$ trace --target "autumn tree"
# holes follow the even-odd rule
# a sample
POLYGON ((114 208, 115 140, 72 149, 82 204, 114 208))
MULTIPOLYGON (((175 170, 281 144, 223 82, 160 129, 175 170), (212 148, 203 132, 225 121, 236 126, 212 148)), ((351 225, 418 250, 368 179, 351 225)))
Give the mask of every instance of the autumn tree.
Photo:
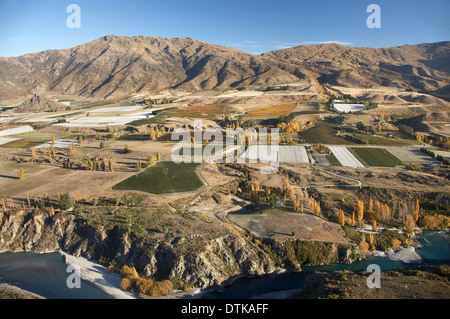
POLYGON ((110 159, 109 162, 109 171, 112 172, 114 171, 114 163, 112 159, 110 159))
POLYGON ((375 250, 374 241, 374 236, 371 232, 369 235, 369 243, 372 250, 375 250))
POLYGON ((362 201, 358 199, 356 205, 356 214, 358 221, 358 225, 361 229, 362 226, 362 222, 364 213, 364 205, 363 201, 362 201))
POLYGON ((375 219, 373 219, 372 226, 372 230, 375 232, 377 232, 377 223, 375 219))
POLYGON ((150 139, 152 140, 156 140, 156 133, 154 129, 152 128, 150 131, 150 139))
POLYGON ((34 160, 37 156, 36 153, 36 150, 33 146, 31 149, 31 155, 34 160))
POLYGON ((20 167, 18 173, 18 177, 20 180, 25 178, 25 176, 24 171, 22 167, 20 167))
POLYGON ((55 137, 53 133, 51 136, 51 144, 54 145, 55 143, 55 137))
POLYGON ((338 221, 338 223, 342 226, 344 226, 345 222, 345 216, 343 210, 339 210, 338 221))
POLYGON ((79 135, 78 138, 78 142, 79 146, 83 146, 83 140, 81 135, 79 135))
POLYGON ((414 219, 413 216, 409 215, 408 215, 405 222, 405 228, 408 234, 411 234, 413 231, 415 227, 414 219))
POLYGON ((417 222, 419 218, 420 204, 418 199, 416 199, 415 210, 414 208, 413 217, 415 222, 417 222))
POLYGON ((131 280, 127 278, 123 278, 120 284, 120 288, 123 290, 128 291, 133 287, 133 284, 131 280))
POLYGON ((359 246, 359 247, 361 251, 361 252, 366 253, 370 252, 369 251, 369 245, 366 241, 365 235, 363 233, 362 236, 359 246))
POLYGON ((321 211, 320 202, 315 202, 314 209, 315 214, 318 216, 322 215, 321 214, 321 211))
POLYGON ((401 244, 401 241, 395 238, 392 240, 392 247, 394 250, 398 248, 401 244))
POLYGON ((156 154, 157 161, 160 161, 161 158, 160 153, 158 150, 156 154))
POLYGON ((70 158, 74 158, 74 153, 72 145, 69 145, 68 150, 69 156, 70 158))

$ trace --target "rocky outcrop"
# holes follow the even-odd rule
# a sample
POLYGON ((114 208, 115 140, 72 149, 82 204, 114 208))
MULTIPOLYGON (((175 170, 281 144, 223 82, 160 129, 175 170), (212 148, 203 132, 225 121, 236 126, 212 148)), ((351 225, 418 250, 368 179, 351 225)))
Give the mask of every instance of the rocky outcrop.
POLYGON ((52 218, 45 213, 37 210, 29 211, 22 210, 3 214, 0 225, 0 250, 22 250, 40 252, 56 251, 60 249, 74 255, 100 261, 106 264, 113 263, 119 266, 125 265, 134 266, 140 274, 160 280, 172 277, 181 279, 193 285, 203 288, 222 284, 231 278, 240 275, 255 275, 271 273, 281 267, 293 270, 300 270, 302 264, 324 264, 332 262, 351 262, 353 254, 351 246, 344 246, 326 243, 291 241, 283 243, 272 241, 260 242, 249 237, 235 233, 222 236, 209 241, 201 250, 193 251, 185 248, 183 243, 193 238, 175 238, 160 240, 151 240, 132 236, 118 226, 107 229, 100 226, 94 226, 82 219, 69 214, 59 214, 52 218))
POLYGON ((31 98, 26 100, 14 109, 14 113, 28 113, 49 112, 53 112, 65 109, 65 106, 59 103, 40 96, 35 94, 31 98))

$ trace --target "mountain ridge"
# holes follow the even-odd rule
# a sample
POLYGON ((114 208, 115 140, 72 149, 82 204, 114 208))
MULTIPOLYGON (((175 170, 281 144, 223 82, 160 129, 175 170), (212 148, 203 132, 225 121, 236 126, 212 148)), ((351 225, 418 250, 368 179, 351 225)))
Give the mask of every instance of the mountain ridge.
POLYGON ((376 49, 372 48, 351 47, 334 44, 323 44, 300 46, 256 55, 231 48, 188 38, 169 38, 137 36, 133 37, 107 35, 87 43, 69 49, 48 50, 15 57, 0 57, 0 78, 7 80, 0 82, 0 100, 46 93, 101 98, 143 92, 155 92, 167 89, 178 89, 190 92, 215 89, 220 90, 249 87, 263 88, 272 85, 287 84, 301 80, 317 81, 321 84, 367 87, 395 87, 424 93, 435 94, 440 98, 448 98, 450 63, 450 41, 376 49))

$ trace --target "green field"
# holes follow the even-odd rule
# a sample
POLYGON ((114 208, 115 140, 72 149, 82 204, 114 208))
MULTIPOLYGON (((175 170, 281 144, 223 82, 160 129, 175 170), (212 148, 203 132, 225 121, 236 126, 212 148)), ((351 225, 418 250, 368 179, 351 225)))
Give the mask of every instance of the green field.
POLYGON ((381 137, 375 135, 363 134, 356 134, 354 135, 364 141, 366 141, 368 145, 392 146, 404 146, 409 144, 393 139, 392 139, 381 137))
POLYGON ((342 165, 333 154, 328 154, 330 155, 326 155, 332 166, 342 166, 342 165))
POLYGON ((385 167, 394 167, 401 164, 401 162, 386 151, 386 150, 379 148, 349 148, 349 151, 353 153, 355 156, 362 164, 366 166, 385 167))
POLYGON ((339 145, 355 145, 356 143, 339 136, 338 136, 333 133, 340 130, 338 126, 328 123, 323 122, 317 124, 313 127, 300 132, 299 134, 301 135, 306 143, 315 144, 320 143, 324 144, 339 145))
POLYGON ((124 141, 151 141, 150 137, 150 133, 141 134, 143 133, 138 133, 136 134, 124 134, 120 136, 117 140, 124 141))
POLYGON ((182 163, 178 164, 171 162, 160 162, 142 172, 123 181, 113 187, 114 190, 134 190, 147 192, 157 194, 162 194, 184 192, 193 191, 203 186, 203 183, 196 171, 197 167, 201 164, 193 163, 182 163))
POLYGON ((8 148, 28 148, 35 147, 49 141, 46 139, 20 139, 2 145, 1 147, 8 148))

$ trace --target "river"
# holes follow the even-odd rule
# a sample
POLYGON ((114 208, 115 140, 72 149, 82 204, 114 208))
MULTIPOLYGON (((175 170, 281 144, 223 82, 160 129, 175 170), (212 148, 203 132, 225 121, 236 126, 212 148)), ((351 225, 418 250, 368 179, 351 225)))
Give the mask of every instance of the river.
MULTIPOLYGON (((71 289, 67 287, 66 280, 70 274, 66 272, 67 266, 58 253, 38 254, 27 252, 14 253, 6 252, 0 254, 0 282, 7 283, 51 299, 103 299, 112 297, 90 282, 82 280, 80 289, 71 289)), ((226 286, 220 291, 212 291, 205 294, 202 298, 213 299, 236 299, 265 298, 274 298, 282 292, 291 291, 297 291, 302 288, 305 278, 310 274, 316 271, 325 271, 348 270, 354 271, 365 270, 369 264, 378 264, 383 272, 403 267, 414 267, 418 264, 409 264, 391 261, 385 258, 368 255, 367 260, 353 263, 349 265, 343 264, 333 264, 322 266, 303 267, 302 272, 294 273, 290 272, 267 275, 251 278, 241 278, 234 280, 232 284, 226 286)), ((420 236, 419 240, 423 247, 415 250, 423 259, 423 264, 435 265, 450 264, 450 235, 448 231, 424 231, 420 236)))

